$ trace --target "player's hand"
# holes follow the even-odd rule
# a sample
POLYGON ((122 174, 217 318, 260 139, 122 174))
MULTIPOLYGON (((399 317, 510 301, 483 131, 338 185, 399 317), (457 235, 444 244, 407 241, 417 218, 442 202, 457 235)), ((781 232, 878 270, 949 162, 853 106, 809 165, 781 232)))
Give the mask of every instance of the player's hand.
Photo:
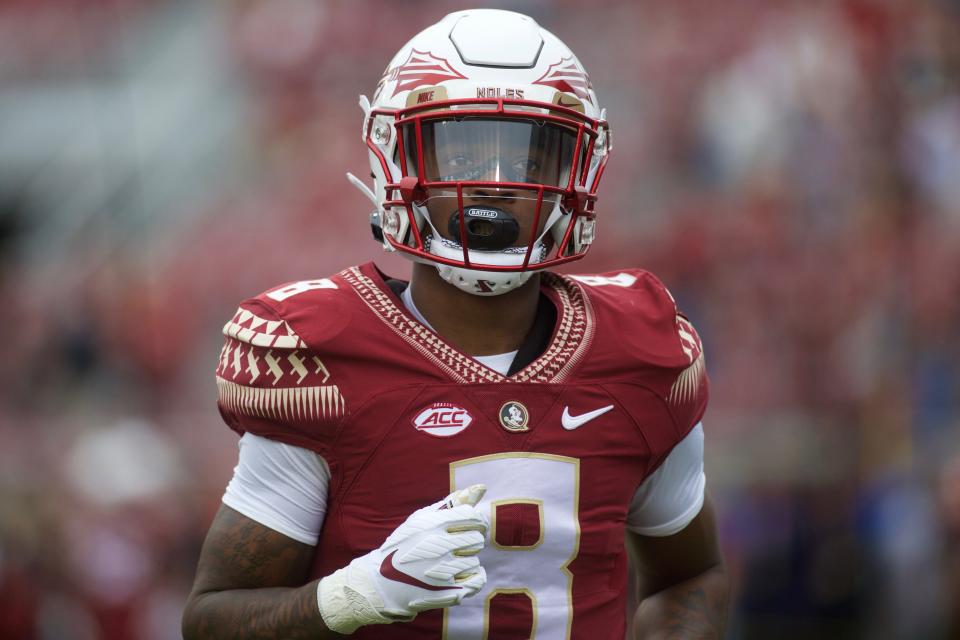
POLYGON ((486 574, 477 557, 484 545, 488 525, 486 517, 475 507, 486 491, 485 485, 472 485, 412 514, 376 549, 321 580, 318 589, 318 604, 326 626, 334 632, 349 634, 361 626, 411 620, 419 611, 457 605, 465 598, 477 593, 486 583, 486 574))

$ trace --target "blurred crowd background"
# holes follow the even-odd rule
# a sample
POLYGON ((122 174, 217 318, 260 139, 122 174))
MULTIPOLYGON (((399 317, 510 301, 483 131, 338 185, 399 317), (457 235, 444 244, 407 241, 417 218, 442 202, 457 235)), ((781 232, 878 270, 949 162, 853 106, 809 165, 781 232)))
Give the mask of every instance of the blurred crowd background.
MULTIPOLYGON (((598 244, 574 273, 640 265, 661 275, 702 334, 714 390, 706 419, 708 484, 720 513, 723 542, 737 591, 729 638, 960 638, 960 2, 954 0, 654 0, 622 1, 530 0, 486 5, 528 12, 577 51, 609 113, 616 147, 601 190, 598 244)), ((242 299, 281 282, 324 276, 370 258, 398 277, 410 272, 405 261, 383 255, 369 236, 368 203, 343 177, 347 170, 366 175, 357 94, 371 93, 388 59, 412 34, 463 3, 433 1, 311 0, 0 0, 0 319, 5 357, 0 358, 0 637, 21 640, 158 640, 179 637, 179 618, 203 537, 236 460, 236 438, 218 419, 213 371, 221 344, 220 329, 242 299)))

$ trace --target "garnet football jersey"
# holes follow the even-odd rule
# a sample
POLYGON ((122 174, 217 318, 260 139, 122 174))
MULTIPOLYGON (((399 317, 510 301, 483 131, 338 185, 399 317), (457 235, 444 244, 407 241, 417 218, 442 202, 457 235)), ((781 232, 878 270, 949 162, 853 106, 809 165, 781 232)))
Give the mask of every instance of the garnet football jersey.
POLYGON ((479 557, 489 577, 483 591, 454 608, 420 613, 412 623, 360 628, 353 637, 411 639, 624 638, 626 582, 625 521, 634 491, 703 416, 708 388, 700 340, 661 283, 650 274, 636 269, 613 274, 567 277, 544 272, 541 291, 556 307, 556 326, 545 351, 520 371, 504 377, 454 348, 409 315, 372 262, 324 279, 289 284, 244 302, 224 330, 227 336, 217 371, 220 411, 231 428, 317 451, 330 466, 328 509, 315 556, 314 577, 323 577, 376 547, 415 510, 458 488, 481 482, 489 488, 480 506, 492 522, 487 545, 479 557))

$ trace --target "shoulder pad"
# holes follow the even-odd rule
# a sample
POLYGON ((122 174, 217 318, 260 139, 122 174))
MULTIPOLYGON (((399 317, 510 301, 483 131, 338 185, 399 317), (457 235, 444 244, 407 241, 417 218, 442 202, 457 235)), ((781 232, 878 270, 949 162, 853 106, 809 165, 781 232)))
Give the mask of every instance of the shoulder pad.
POLYGON ((630 354, 635 366, 655 372, 658 387, 680 423, 688 429, 701 418, 707 402, 708 386, 702 343, 698 334, 689 319, 680 312, 672 295, 658 278, 649 272, 637 268, 601 274, 570 276, 589 288, 589 298, 606 321, 618 329, 617 343, 613 346, 621 354, 630 354))
POLYGON ((240 422, 245 417, 283 422, 311 422, 339 418, 346 413, 345 401, 322 356, 299 334, 293 324, 263 300, 269 293, 243 302, 223 329, 225 339, 216 370, 220 410, 232 413, 240 422))
POLYGON ((239 307, 231 319, 223 326, 223 333, 226 337, 235 338, 237 341, 260 347, 270 347, 286 349, 294 349, 306 347, 305 342, 275 310, 260 303, 259 298, 246 301, 239 307))
POLYGON ((639 269, 628 269, 600 274, 574 275, 569 277, 588 287, 591 300, 597 300, 602 304, 608 304, 623 308, 633 315, 639 314, 640 318, 655 322, 676 316, 677 310, 676 304, 672 296, 660 280, 650 272, 639 269))
MULTIPOLYGON (((283 322, 280 326, 264 323, 258 324, 257 329, 271 328, 276 332, 290 331, 289 335, 296 336, 300 339, 301 345, 316 349, 337 337, 349 324, 354 309, 359 301, 352 288, 338 275, 333 277, 287 283, 268 290, 245 302, 241 309, 245 307, 261 318, 283 322)), ((295 346, 292 340, 282 339, 289 349, 295 346)))
POLYGON ((613 320, 612 325, 616 327, 623 342, 636 346, 636 353, 645 357, 649 363, 672 367, 686 367, 700 354, 700 343, 689 322, 681 315, 671 294, 657 277, 646 271, 638 269, 628 269, 621 271, 587 275, 574 275, 569 277, 586 286, 589 299, 601 315, 613 320))

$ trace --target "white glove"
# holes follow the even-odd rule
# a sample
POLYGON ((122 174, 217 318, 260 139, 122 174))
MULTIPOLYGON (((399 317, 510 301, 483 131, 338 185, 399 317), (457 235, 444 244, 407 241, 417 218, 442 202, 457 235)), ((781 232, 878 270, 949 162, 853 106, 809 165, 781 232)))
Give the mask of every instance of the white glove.
POLYGON ((361 626, 412 620, 419 611, 457 605, 465 598, 476 594, 486 583, 486 574, 477 557, 484 545, 488 523, 486 517, 474 507, 484 495, 486 486, 479 484, 453 493, 442 500, 415 512, 389 536, 381 546, 321 580, 318 586, 318 602, 321 615, 329 630, 348 635, 361 626))

